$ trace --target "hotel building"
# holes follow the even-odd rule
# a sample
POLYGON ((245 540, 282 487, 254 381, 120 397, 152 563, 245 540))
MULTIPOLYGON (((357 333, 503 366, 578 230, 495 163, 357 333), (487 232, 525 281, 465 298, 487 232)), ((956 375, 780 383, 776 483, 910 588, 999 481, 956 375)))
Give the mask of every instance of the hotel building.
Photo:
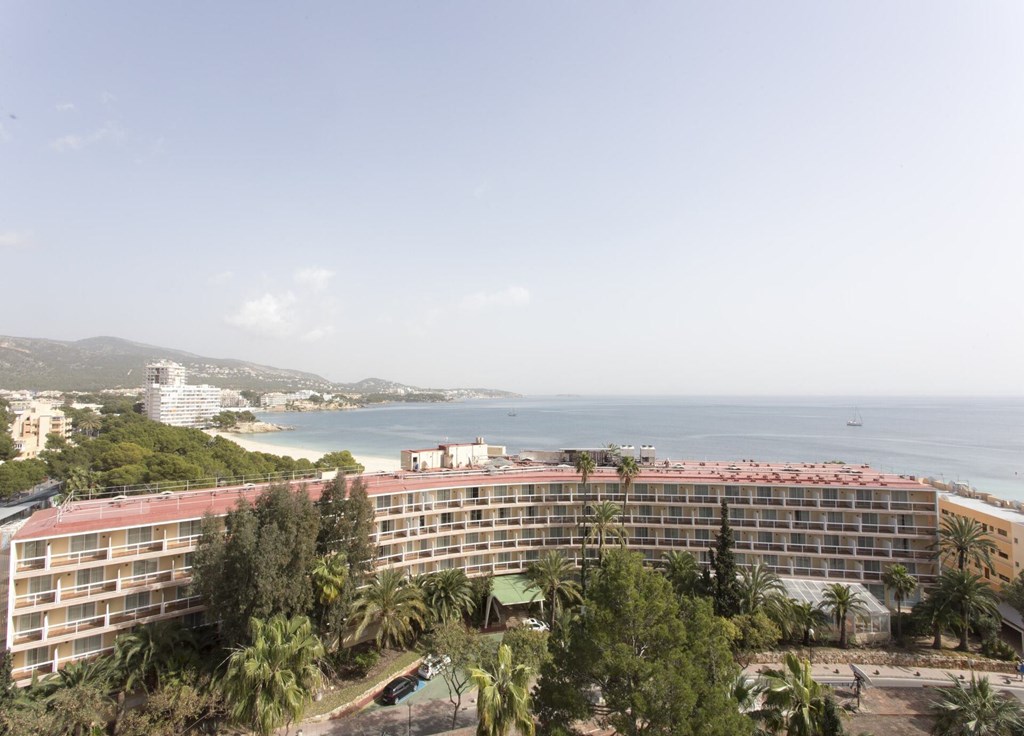
POLYGON ((959 516, 975 520, 988 533, 996 548, 996 553, 990 556, 992 564, 979 566, 969 562, 970 571, 985 578, 996 590, 1015 578, 1022 572, 1024 560, 1024 515, 1021 511, 1022 502, 1003 500, 990 494, 973 491, 965 486, 961 492, 943 493, 939 495, 940 520, 949 516, 959 516))
POLYGON ((220 389, 209 385, 191 385, 186 383, 186 368, 173 362, 164 361, 159 363, 151 364, 146 367, 146 385, 143 398, 144 411, 149 419, 173 426, 188 427, 202 427, 221 410, 220 389))
MULTIPOLYGON (((783 577, 860 583, 879 596, 881 575, 893 563, 903 564, 925 585, 935 578, 936 566, 930 546, 936 537, 937 491, 911 477, 880 473, 866 466, 693 462, 642 466, 627 499, 614 468, 596 468, 585 487, 571 466, 506 462, 504 468, 376 474, 363 476, 375 509, 377 565, 420 574, 458 566, 471 575, 520 573, 545 550, 556 549, 579 564, 587 507, 608 499, 625 508, 622 521, 629 534, 629 546, 654 561, 670 550, 688 550, 705 561, 720 523, 720 502, 727 499, 738 565, 762 562, 783 577)), ((221 488, 202 491, 76 502, 43 511, 9 528, 0 555, 0 638, 14 653, 14 675, 20 683, 72 660, 111 650, 117 634, 140 624, 175 618, 200 618, 203 602, 189 592, 193 556, 203 514, 224 515, 241 497, 255 498, 260 488, 221 488)), ((307 492, 317 499, 325 480, 306 483, 307 492)), ((451 449, 452 459, 469 450, 451 449)))
POLYGON ((71 422, 62 411, 49 402, 37 401, 29 401, 11 404, 15 415, 10 431, 16 448, 19 452, 18 459, 27 459, 36 457, 45 449, 48 435, 54 434, 67 439, 71 433, 71 422))

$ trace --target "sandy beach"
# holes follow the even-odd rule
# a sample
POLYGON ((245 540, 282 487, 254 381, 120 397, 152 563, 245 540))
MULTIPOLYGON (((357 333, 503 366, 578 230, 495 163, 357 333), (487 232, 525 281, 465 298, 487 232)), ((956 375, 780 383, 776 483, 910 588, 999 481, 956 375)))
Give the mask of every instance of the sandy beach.
MULTIPOLYGON (((324 451, 267 442, 260 439, 261 435, 227 433, 217 430, 205 430, 212 436, 220 436, 250 451, 261 452, 282 456, 289 456, 295 459, 307 459, 314 462, 324 455, 324 451)), ((354 454, 357 461, 365 466, 366 472, 383 471, 393 471, 400 469, 400 462, 398 457, 390 458, 377 456, 354 454)))

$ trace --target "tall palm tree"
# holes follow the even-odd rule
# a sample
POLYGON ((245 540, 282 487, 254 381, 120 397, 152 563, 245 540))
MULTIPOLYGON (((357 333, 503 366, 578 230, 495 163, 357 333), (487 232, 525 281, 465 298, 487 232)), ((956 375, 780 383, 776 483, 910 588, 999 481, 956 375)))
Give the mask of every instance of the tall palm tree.
POLYGON ((760 561, 751 566, 740 569, 739 591, 740 599, 740 613, 752 614, 769 606, 783 596, 785 589, 778 575, 765 566, 760 561))
POLYGON ((102 426, 102 417, 94 411, 90 409, 86 409, 80 415, 75 423, 76 429, 85 433, 90 437, 94 437, 102 426))
POLYGON ((932 648, 938 650, 942 648, 942 634, 957 618, 957 611, 950 605, 950 601, 937 593, 937 587, 932 587, 927 597, 913 608, 913 615, 920 621, 922 625, 929 628, 933 637, 932 648))
MULTIPOLYGON (((581 475, 581 487, 585 490, 590 476, 596 467, 595 461, 589 452, 581 451, 576 456, 574 465, 576 470, 581 475)), ((585 527, 580 535, 581 541, 581 586, 584 596, 586 591, 587 573, 587 536, 585 527)), ((580 525, 585 521, 587 501, 584 493, 580 493, 580 525)))
POLYGON ((376 639, 378 648, 394 645, 399 646, 412 637, 417 626, 422 628, 427 610, 420 590, 409 581, 402 571, 394 568, 387 568, 377 572, 362 592, 354 607, 354 615, 361 619, 356 634, 361 634, 369 624, 375 621, 379 624, 376 639))
POLYGON ((39 692, 61 733, 85 736, 97 726, 106 726, 113 713, 113 702, 110 697, 114 674, 110 658, 100 657, 70 663, 40 684, 39 692))
POLYGON ((329 607, 343 594, 348 578, 348 565, 345 553, 335 552, 316 558, 312 572, 312 578, 318 601, 322 606, 329 607))
POLYGON ((624 545, 627 538, 627 532, 618 519, 622 509, 612 501, 603 501, 594 508, 593 513, 589 519, 590 529, 587 536, 589 540, 597 542, 599 551, 598 555, 599 561, 603 561, 603 549, 607 540, 617 540, 624 545))
POLYGON ((581 477, 581 486, 586 486, 590 476, 596 468, 596 464, 589 452, 582 451, 577 454, 574 464, 575 469, 581 477))
POLYGON ((501 644, 494 662, 488 667, 471 669, 472 682, 478 687, 478 711, 479 717, 477 736, 506 736, 514 729, 523 736, 534 736, 535 728, 531 713, 531 703, 529 683, 534 671, 525 665, 513 663, 512 651, 507 645, 501 644))
POLYGON ((629 499, 629 494, 634 480, 639 474, 640 470, 635 458, 631 456, 625 456, 621 458, 617 471, 624 494, 623 509, 622 513, 625 515, 629 499))
POLYGON ((427 606, 435 620, 443 622, 462 619, 463 615, 472 611, 475 606, 472 584, 463 570, 458 568, 443 569, 426 577, 422 586, 427 606))
POLYGON ((227 701, 232 720, 261 736, 268 736, 282 725, 288 725, 300 718, 305 707, 323 685, 324 677, 317 661, 324 656, 324 647, 314 633, 311 622, 303 615, 291 619, 277 615, 265 622, 255 618, 250 621, 251 646, 235 647, 228 660, 225 673, 220 684, 227 701))
POLYGON ((539 590, 549 604, 550 612, 550 624, 553 629, 558 613, 564 605, 580 601, 582 598, 579 585, 572 579, 573 565, 559 551, 549 550, 527 568, 526 574, 539 590))
POLYGON ((839 644, 840 648, 846 648, 848 643, 847 626, 848 620, 851 615, 855 617, 862 616, 867 613, 867 605, 860 593, 852 590, 851 586, 838 583, 833 583, 824 590, 822 598, 822 607, 831 614, 834 623, 839 633, 839 644))
POLYGON ((942 518, 938 536, 938 541, 941 558, 945 561, 952 559, 956 561, 957 569, 963 571, 969 562, 978 566, 987 565, 991 567, 991 554, 998 550, 991 536, 977 520, 957 515, 947 515, 942 518))
POLYGON ((988 678, 972 679, 968 688, 956 677, 950 674, 951 686, 940 690, 938 698, 932 702, 932 714, 935 720, 932 732, 935 736, 1012 736, 1024 732, 1024 714, 1018 699, 998 692, 990 686, 988 678))
POLYGON ((662 570, 678 596, 689 596, 695 594, 700 583, 701 577, 701 569, 699 563, 692 553, 684 551, 675 550, 662 554, 663 566, 662 570))
POLYGON ((948 602, 949 607, 959 613, 958 625, 960 637, 958 649, 962 651, 968 651, 968 637, 971 621, 981 615, 998 616, 997 608, 998 602, 997 595, 991 587, 980 575, 976 575, 964 570, 944 570, 940 575, 933 597, 938 597, 948 602))
POLYGON ((794 653, 786 653, 782 669, 768 671, 763 675, 764 699, 764 717, 774 733, 782 732, 790 736, 818 736, 822 731, 821 727, 829 689, 812 678, 808 660, 800 660, 794 653))
POLYGON ((119 677, 121 689, 130 691, 139 686, 149 692, 160 689, 162 677, 167 673, 183 670, 196 663, 196 645, 193 632, 176 621, 163 621, 138 628, 117 638, 113 658, 113 665, 119 677))
POLYGON ((881 580, 886 589, 891 591, 897 606, 897 638, 902 641, 902 602, 917 588, 917 581, 902 564, 893 564, 883 574, 881 580))

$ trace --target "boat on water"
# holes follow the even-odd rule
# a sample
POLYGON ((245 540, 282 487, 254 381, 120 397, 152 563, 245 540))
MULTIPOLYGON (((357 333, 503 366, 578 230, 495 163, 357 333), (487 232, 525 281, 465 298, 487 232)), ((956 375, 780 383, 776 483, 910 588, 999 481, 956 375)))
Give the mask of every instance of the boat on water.
POLYGON ((513 409, 508 412, 508 416, 513 417, 517 416, 517 413, 515 409, 513 409))
POLYGON ((860 427, 863 425, 862 418, 860 414, 859 409, 855 409, 853 417, 846 422, 846 425, 852 427, 860 427))

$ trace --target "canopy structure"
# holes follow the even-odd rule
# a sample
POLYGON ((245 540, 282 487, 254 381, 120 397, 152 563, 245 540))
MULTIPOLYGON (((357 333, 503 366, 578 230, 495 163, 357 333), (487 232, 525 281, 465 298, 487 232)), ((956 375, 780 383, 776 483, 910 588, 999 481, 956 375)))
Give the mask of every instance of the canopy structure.
POLYGON ((495 601, 503 607, 509 607, 519 605, 527 605, 539 600, 543 611, 543 597, 541 591, 525 574, 513 574, 492 578, 492 590, 487 603, 484 626, 488 625, 492 606, 495 601))
MULTIPOLYGON (((890 635, 890 610, 869 592, 867 588, 859 583, 846 584, 854 594, 858 594, 867 612, 858 617, 850 616, 848 632, 853 633, 863 641, 869 642, 888 639, 890 635)), ((780 578, 787 596, 802 603, 807 602, 816 607, 822 607, 825 590, 835 583, 819 580, 788 578, 780 578)))

